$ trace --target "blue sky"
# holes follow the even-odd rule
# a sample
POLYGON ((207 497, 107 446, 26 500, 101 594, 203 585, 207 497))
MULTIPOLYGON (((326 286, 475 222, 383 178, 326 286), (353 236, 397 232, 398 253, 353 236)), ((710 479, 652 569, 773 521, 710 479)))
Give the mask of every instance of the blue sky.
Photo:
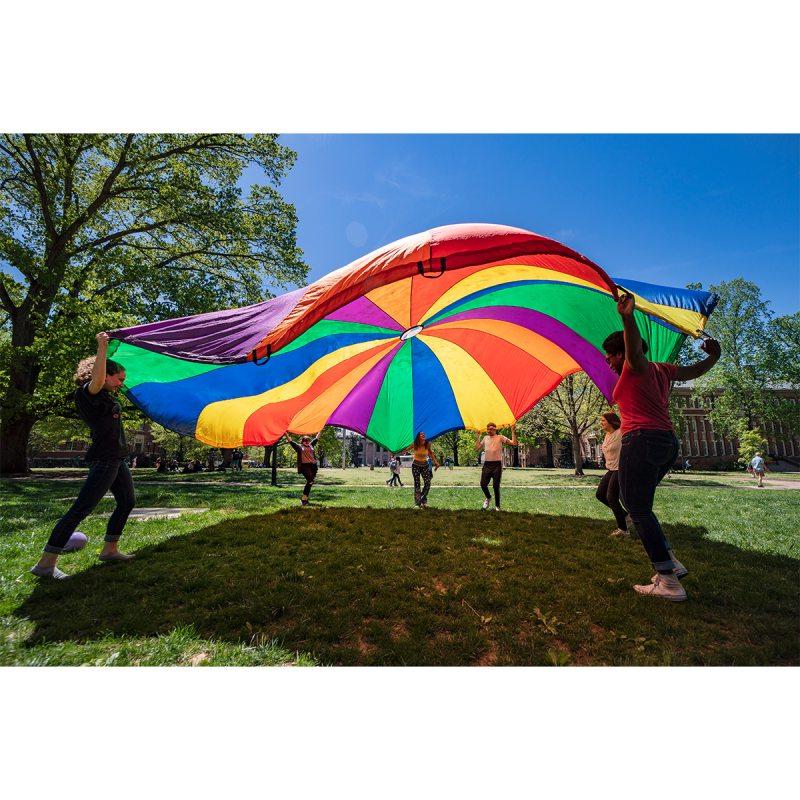
POLYGON ((758 283, 778 314, 792 313, 800 309, 800 136, 783 135, 285 135, 280 140, 298 153, 297 163, 281 188, 284 196, 295 204, 299 218, 298 238, 313 280, 388 242, 434 226, 458 222, 493 222, 521 227, 558 239, 594 260, 613 275, 680 287, 693 280, 707 285, 742 275, 758 283))

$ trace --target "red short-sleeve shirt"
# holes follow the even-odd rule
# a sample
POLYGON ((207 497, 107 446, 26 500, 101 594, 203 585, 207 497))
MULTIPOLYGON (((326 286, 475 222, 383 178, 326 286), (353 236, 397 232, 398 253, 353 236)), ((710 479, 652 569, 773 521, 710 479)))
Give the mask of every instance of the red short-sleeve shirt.
POLYGON ((677 371, 676 365, 668 363, 648 363, 648 370, 644 373, 637 373, 630 369, 626 361, 613 392, 613 402, 618 405, 622 423, 620 431, 622 435, 630 431, 642 429, 657 430, 673 430, 668 408, 670 385, 675 378, 677 371))

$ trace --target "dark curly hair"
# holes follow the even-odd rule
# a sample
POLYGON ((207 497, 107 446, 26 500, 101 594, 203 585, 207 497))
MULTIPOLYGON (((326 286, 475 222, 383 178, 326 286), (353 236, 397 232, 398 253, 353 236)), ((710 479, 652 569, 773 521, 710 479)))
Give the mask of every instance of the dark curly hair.
MULTIPOLYGON (((76 385, 80 387, 91 380, 92 376, 92 372, 96 357, 92 356, 82 359, 77 366, 73 378, 76 385)), ((124 369, 123 365, 111 359, 107 359, 106 364, 106 375, 115 375, 124 369)))
MULTIPOLYGON (((604 340, 602 346, 604 351, 609 355, 624 354, 625 350, 624 334, 623 331, 615 331, 604 340)), ((648 343, 642 338, 642 350, 645 355, 648 350, 648 343)))

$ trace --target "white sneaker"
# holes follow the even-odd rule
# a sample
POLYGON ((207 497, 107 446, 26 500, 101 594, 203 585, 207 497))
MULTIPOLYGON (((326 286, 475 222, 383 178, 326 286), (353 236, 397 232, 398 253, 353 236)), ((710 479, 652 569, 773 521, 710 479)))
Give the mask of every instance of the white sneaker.
POLYGON ((43 568, 35 565, 29 570, 33 575, 40 578, 51 578, 57 580, 64 580, 69 578, 69 575, 60 570, 55 566, 51 568, 43 568))
POLYGON ((677 578, 673 575, 665 575, 657 574, 654 582, 644 585, 634 585, 634 590, 640 594, 654 596, 675 602, 685 601, 687 598, 687 594, 677 578))
POLYGON ((482 508, 483 510, 487 510, 489 506, 489 500, 488 498, 483 501, 482 508))
POLYGON ((495 506, 493 510, 496 512, 500 512, 500 507, 496 506, 495 506))
POLYGON ((615 528, 609 535, 610 537, 619 538, 630 538, 630 535, 628 531, 619 528, 615 528))

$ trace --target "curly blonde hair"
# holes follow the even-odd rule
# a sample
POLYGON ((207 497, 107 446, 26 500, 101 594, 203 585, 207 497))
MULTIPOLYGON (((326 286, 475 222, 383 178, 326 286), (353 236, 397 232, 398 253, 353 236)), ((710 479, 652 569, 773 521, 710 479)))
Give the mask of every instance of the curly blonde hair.
MULTIPOLYGON (((96 355, 82 359, 77 366, 73 378, 74 381, 77 386, 82 386, 91 380, 96 357, 96 355)), ((114 375, 124 369, 122 365, 115 361, 108 359, 106 363, 106 375, 114 375)))

